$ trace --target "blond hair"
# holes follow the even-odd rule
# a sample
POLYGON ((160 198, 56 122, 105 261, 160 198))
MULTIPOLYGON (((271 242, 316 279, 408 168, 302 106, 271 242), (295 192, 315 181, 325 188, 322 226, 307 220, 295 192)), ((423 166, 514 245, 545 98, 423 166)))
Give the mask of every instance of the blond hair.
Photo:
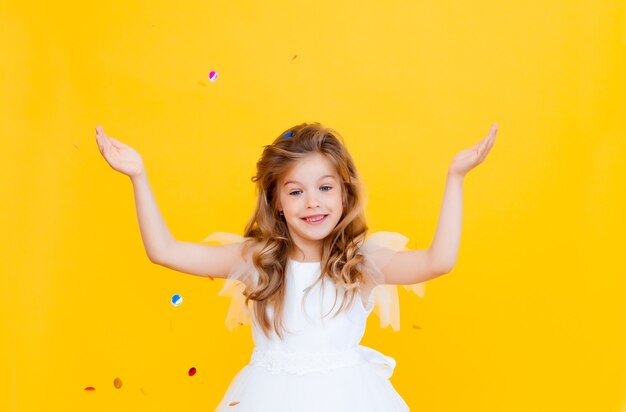
MULTIPOLYGON (((364 257, 356 252, 365 240, 368 229, 364 216, 365 191, 353 161, 340 134, 334 130, 316 122, 299 124, 286 130, 277 137, 271 145, 266 145, 258 162, 256 175, 251 179, 256 185, 258 196, 255 209, 243 232, 247 239, 244 243, 243 253, 253 249, 252 262, 258 272, 258 282, 245 288, 246 303, 253 300, 253 312, 264 334, 269 337, 271 323, 266 311, 269 304, 274 308, 273 328, 282 340, 284 299, 285 295, 285 276, 288 260, 288 254, 294 245, 289 233, 286 221, 280 216, 277 204, 279 193, 278 182, 298 161, 313 154, 321 153, 334 165, 341 180, 343 213, 335 228, 323 241, 321 259, 321 273, 315 284, 329 277, 338 287, 336 291, 343 290, 342 304, 335 316, 352 305, 364 277, 358 269, 364 257), (291 138, 282 137, 292 131, 291 138)), ((311 288, 305 294, 305 300, 311 288)))

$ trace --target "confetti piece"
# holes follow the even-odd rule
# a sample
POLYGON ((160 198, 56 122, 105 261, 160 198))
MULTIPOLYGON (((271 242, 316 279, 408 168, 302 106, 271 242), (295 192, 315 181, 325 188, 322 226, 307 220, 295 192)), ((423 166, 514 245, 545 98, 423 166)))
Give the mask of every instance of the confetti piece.
POLYGON ((217 73, 215 71, 211 71, 208 76, 210 81, 213 82, 217 79, 217 73))
POLYGON ((85 391, 93 391, 96 389, 93 387, 87 387, 86 386, 85 391))
POLYGON ((114 382, 114 386, 119 389, 120 388, 122 387, 122 382, 120 378, 115 378, 114 382))
POLYGON ((188 372, 189 376, 194 376, 196 373, 196 369, 197 368, 194 367, 190 368, 188 372))
POLYGON ((75 143, 73 143, 74 147, 78 150, 79 148, 77 144, 75 143))
POLYGON ((415 324, 411 326, 416 329, 420 329, 422 328, 418 325, 415 324))
POLYGON ((292 61, 298 56, 296 55, 294 55, 292 59, 292 61))
POLYGON ((174 294, 172 297, 171 302, 173 306, 177 307, 181 304, 183 300, 181 295, 177 294, 174 294))
POLYGON ((239 401, 234 401, 236 402, 232 402, 227 405, 229 406, 234 406, 240 403, 239 401))
POLYGON ((144 395, 147 395, 146 391, 142 388, 140 388, 140 389, 144 395))

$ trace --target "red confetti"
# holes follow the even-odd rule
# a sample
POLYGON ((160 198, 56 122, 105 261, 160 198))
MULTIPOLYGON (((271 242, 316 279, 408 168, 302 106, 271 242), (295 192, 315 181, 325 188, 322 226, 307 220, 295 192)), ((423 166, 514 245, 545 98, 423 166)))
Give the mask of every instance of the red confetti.
POLYGON ((196 372, 196 368, 195 367, 191 367, 193 368, 190 368, 188 373, 190 377, 191 376, 194 376, 196 372))
POLYGON ((119 389, 120 388, 122 387, 122 382, 120 378, 115 378, 114 382, 114 386, 119 389))
POLYGON ((240 403, 241 402, 237 401, 236 402, 232 402, 227 406, 234 406, 240 403))
POLYGON ((86 387, 85 390, 88 391, 93 391, 96 389, 93 387, 86 387))

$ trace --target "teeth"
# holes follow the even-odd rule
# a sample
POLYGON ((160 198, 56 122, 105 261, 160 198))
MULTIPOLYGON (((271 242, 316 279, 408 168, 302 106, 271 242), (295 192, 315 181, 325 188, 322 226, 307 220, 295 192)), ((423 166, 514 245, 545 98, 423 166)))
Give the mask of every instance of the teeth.
POLYGON ((307 221, 314 222, 321 220, 325 217, 323 216, 319 216, 321 217, 311 219, 307 218, 306 219, 307 221))

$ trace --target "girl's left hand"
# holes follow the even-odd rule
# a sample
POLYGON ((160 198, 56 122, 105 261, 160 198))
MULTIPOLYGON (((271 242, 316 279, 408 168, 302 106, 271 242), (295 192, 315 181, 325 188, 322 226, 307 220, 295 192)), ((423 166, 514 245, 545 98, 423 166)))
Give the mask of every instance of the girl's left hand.
POLYGON ((498 128, 497 122, 492 126, 487 136, 484 138, 474 146, 468 149, 463 150, 453 158, 449 170, 449 174, 454 174, 463 177, 472 169, 483 162, 495 142, 495 138, 498 128))

